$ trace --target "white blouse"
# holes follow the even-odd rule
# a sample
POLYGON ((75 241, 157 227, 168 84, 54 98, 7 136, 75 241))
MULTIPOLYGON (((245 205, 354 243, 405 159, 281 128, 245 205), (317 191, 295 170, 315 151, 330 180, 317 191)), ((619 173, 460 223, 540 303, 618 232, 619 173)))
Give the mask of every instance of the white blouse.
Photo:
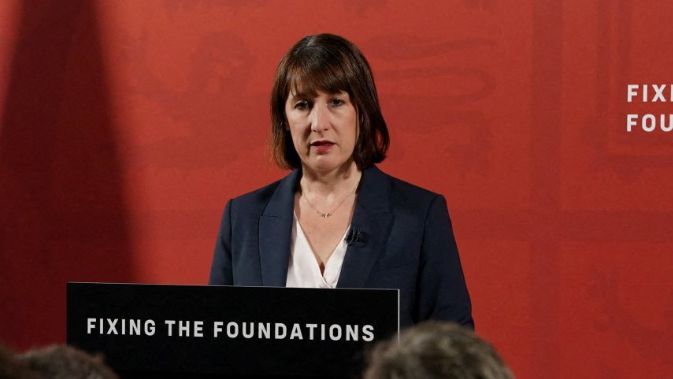
POLYGON ((336 287, 347 248, 346 237, 350 228, 350 225, 347 229, 325 264, 324 273, 321 273, 318 261, 306 237, 295 214, 293 224, 290 251, 290 259, 289 263, 286 283, 286 287, 330 288, 336 287))

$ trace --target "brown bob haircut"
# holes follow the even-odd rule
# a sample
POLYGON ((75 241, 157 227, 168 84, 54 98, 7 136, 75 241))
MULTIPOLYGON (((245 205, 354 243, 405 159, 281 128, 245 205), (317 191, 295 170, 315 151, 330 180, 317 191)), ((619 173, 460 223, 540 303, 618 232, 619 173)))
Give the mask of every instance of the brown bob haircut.
POLYGON ((332 94, 342 91, 347 92, 357 112, 358 128, 357 139, 353 154, 353 159, 360 170, 364 169, 372 165, 383 161, 389 145, 389 136, 386 124, 381 112, 373 76, 369 65, 365 57, 355 45, 340 36, 329 34, 320 34, 304 37, 289 50, 279 63, 274 80, 271 99, 272 132, 271 147, 274 160, 280 167, 291 169, 301 167, 301 161, 294 147, 288 126, 285 111, 285 104, 290 93, 314 97, 320 91, 332 94))

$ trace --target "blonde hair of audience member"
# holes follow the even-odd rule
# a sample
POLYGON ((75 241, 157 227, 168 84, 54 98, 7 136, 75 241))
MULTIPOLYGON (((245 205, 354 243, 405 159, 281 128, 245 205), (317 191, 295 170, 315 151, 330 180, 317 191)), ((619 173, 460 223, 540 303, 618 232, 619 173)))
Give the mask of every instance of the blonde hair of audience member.
POLYGON ((398 344, 394 338, 378 344, 370 354, 369 365, 365 373, 364 379, 428 379, 441 378, 464 379, 514 379, 513 375, 490 344, 477 336, 470 330, 452 323, 429 321, 408 329, 401 334, 398 344))

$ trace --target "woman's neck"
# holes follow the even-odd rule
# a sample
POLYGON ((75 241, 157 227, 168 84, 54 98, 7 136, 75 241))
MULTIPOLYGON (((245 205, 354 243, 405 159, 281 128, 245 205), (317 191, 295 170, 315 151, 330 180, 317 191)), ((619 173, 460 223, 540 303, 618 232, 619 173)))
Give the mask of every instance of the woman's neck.
POLYGON ((345 193, 354 192, 359 183, 362 173, 354 162, 329 172, 318 172, 302 167, 302 177, 300 180, 300 189, 303 193, 307 193, 322 198, 327 198, 335 196, 339 196, 345 193))

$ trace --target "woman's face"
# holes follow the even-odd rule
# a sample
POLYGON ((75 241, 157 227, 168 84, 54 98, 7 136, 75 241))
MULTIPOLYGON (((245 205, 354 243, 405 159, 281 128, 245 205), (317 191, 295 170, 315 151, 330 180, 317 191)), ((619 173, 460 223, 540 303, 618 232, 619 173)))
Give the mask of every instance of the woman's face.
POLYGON ((319 91, 315 97, 305 97, 290 92, 285 105, 285 111, 294 146, 302 162, 303 169, 309 169, 317 173, 327 173, 337 169, 344 168, 353 163, 352 157, 357 137, 357 112, 347 92, 342 91, 331 94, 319 91))

